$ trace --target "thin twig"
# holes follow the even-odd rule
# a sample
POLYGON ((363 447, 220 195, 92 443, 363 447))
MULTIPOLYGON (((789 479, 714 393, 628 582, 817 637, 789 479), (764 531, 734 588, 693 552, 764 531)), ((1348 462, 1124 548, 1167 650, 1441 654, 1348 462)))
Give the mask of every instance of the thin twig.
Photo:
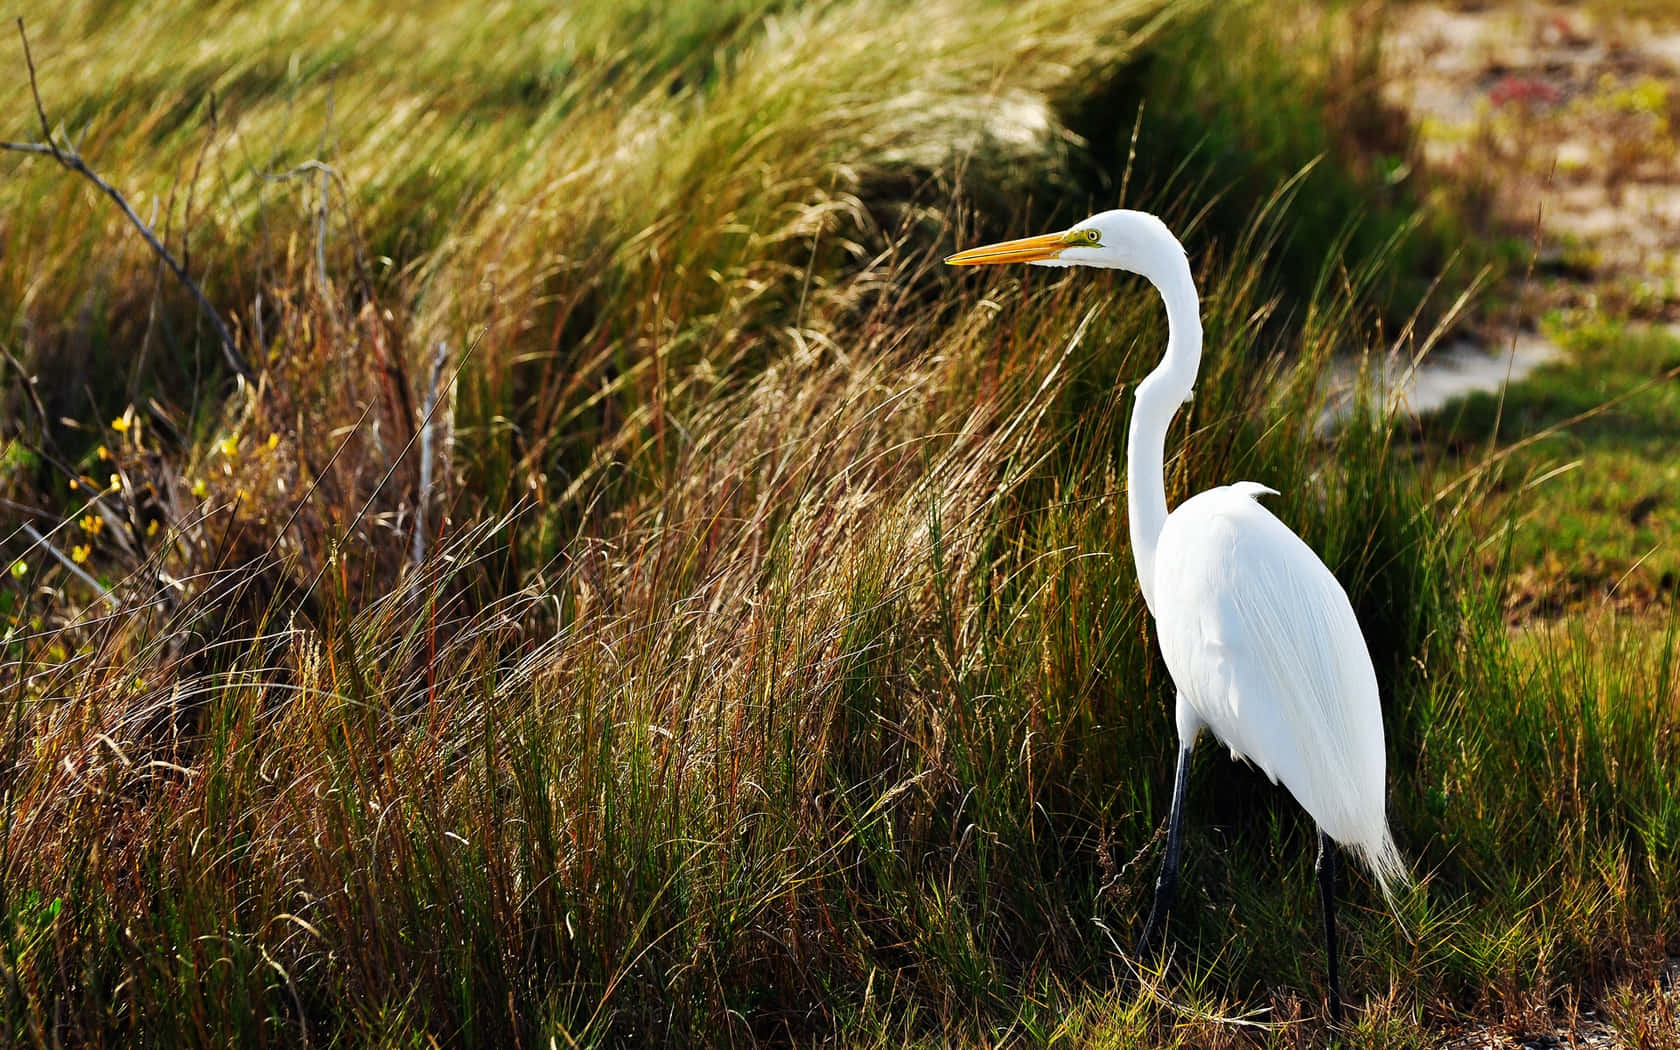
POLYGON ((224 356, 235 372, 249 383, 256 384, 257 376, 237 348, 230 331, 218 312, 197 283, 161 242, 148 224, 136 213, 122 193, 90 168, 70 141, 61 147, 52 133, 38 87, 36 72, 21 15, 17 23, 24 50, 31 88, 45 143, 25 143, 0 141, 0 149, 29 154, 49 156, 66 169, 86 178, 115 203, 161 260, 190 291, 217 332, 224 356))
POLYGON ((29 403, 36 416, 38 425, 43 435, 50 433, 48 414, 40 398, 35 379, 12 354, 8 348, 0 345, 0 356, 17 372, 19 381, 29 403))
POLYGON ((0 507, 15 513, 31 515, 40 519, 57 521, 57 517, 49 512, 29 505, 16 502, 0 496, 0 507))
MULTIPOLYGON (((356 275, 364 293, 370 299, 374 297, 373 281, 366 257, 365 247, 357 233, 351 206, 351 194, 342 174, 326 162, 317 159, 305 161, 285 171, 265 170, 248 161, 251 173, 264 182, 288 182, 309 174, 317 174, 320 178, 320 193, 328 186, 339 196, 339 206, 344 219, 345 231, 355 259, 356 275)), ((318 267, 324 267, 324 262, 318 261, 318 267)))
MULTIPOLYGON (((325 255, 325 248, 329 218, 329 177, 331 170, 323 163, 318 176, 316 226, 316 256, 317 278, 323 303, 333 326, 337 327, 340 323, 329 287, 325 255)), ((327 139, 334 120, 334 84, 329 81, 326 102, 326 114, 317 151, 319 156, 327 156, 327 139)))
POLYGON ((424 560, 427 540, 427 511, 431 498, 434 457, 434 437, 438 422, 433 418, 438 398, 441 376, 448 358, 447 342, 440 340, 434 354, 424 401, 424 414, 421 426, 421 441, 418 490, 416 508, 416 519, 410 563, 418 567, 424 560))
MULTIPOLYGON (((38 90, 36 70, 25 32, 23 18, 18 15, 17 20, 32 91, 33 98, 41 126, 44 140, 50 144, 53 140, 49 122, 38 90)), ((53 153, 57 152, 55 147, 53 153)))
MULTIPOLYGON (((358 529, 376 500, 416 442, 430 419, 422 421, 421 427, 412 433, 396 457, 390 460, 390 465, 358 511, 347 524, 342 534, 349 537, 358 529)), ((468 344, 448 381, 448 385, 452 388, 487 329, 484 329, 468 344)), ((302 594, 302 601, 312 601, 315 588, 331 566, 330 557, 319 566, 302 594)))

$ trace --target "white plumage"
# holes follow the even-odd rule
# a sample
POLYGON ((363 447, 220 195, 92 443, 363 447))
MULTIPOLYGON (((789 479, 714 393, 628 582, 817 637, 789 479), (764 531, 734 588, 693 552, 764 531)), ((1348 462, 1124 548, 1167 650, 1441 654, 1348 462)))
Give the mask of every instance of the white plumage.
POLYGON ((1332 1019, 1341 1015, 1336 946, 1333 840, 1352 850, 1372 872, 1386 898, 1408 878, 1385 817, 1385 747, 1376 675, 1347 594, 1320 559, 1256 499, 1275 490, 1247 481, 1194 495, 1169 514, 1164 489, 1164 443, 1172 418, 1192 393, 1203 345, 1197 294, 1183 246, 1157 217, 1131 210, 1101 212, 1063 232, 974 248, 946 259, 957 266, 1015 262, 1122 269, 1145 277, 1159 290, 1167 311, 1169 338, 1163 360, 1138 386, 1127 441, 1128 524, 1140 590, 1156 621, 1160 646, 1176 687, 1180 749, 1162 872, 1138 951, 1143 951, 1169 910, 1176 890, 1183 809, 1191 753, 1202 728, 1287 788, 1320 827, 1318 873, 1323 903, 1332 1019))
POLYGON ((1386 756, 1375 672, 1346 593, 1315 553, 1256 500, 1273 489, 1246 481, 1194 495, 1170 513, 1160 535, 1155 565, 1156 621, 1160 647, 1179 694, 1178 726, 1181 739, 1189 743, 1203 726, 1231 750, 1283 785, 1330 837, 1359 856, 1387 896, 1406 877, 1384 813, 1386 756))

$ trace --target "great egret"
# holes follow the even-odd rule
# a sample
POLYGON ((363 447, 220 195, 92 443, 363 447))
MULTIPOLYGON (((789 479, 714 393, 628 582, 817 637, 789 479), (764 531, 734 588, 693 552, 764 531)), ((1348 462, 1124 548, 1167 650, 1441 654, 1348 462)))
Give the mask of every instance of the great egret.
POLYGON ((1197 494, 1168 513, 1162 468, 1165 436, 1177 409, 1192 393, 1203 345, 1197 293, 1184 248, 1157 216, 1111 209, 1060 232, 973 248, 947 258, 953 266, 1016 263, 1122 269, 1143 276, 1157 288, 1166 306, 1169 332, 1164 360, 1138 386, 1127 442, 1128 525, 1140 589, 1156 624, 1161 651, 1177 690, 1176 723, 1180 742, 1164 858, 1151 911, 1136 950, 1142 954, 1167 916, 1177 888, 1184 800, 1192 751, 1202 728, 1286 787, 1316 822, 1332 1021, 1342 1021, 1334 906, 1334 841, 1354 852, 1375 876, 1386 898, 1408 879, 1385 818, 1385 746, 1376 678, 1368 650, 1345 591, 1312 550, 1256 500, 1276 490, 1244 481, 1197 494))

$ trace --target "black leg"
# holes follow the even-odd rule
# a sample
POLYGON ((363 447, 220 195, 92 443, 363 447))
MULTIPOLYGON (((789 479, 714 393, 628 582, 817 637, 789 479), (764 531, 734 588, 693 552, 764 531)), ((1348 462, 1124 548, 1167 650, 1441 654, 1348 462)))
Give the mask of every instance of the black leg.
POLYGON ((1321 893, 1328 969, 1329 995, 1328 1006, 1333 1027, 1340 1028, 1344 1019, 1338 969, 1337 936, 1335 918, 1335 868, 1334 845, 1321 828, 1318 836, 1319 846, 1316 868, 1321 893))
POLYGON ((1154 901, 1144 930, 1133 953, 1142 957, 1158 930, 1164 923, 1175 898, 1179 871, 1183 810, 1193 745, 1192 741, 1182 744, 1178 755, 1175 784, 1171 802, 1165 853, 1157 883, 1154 901))

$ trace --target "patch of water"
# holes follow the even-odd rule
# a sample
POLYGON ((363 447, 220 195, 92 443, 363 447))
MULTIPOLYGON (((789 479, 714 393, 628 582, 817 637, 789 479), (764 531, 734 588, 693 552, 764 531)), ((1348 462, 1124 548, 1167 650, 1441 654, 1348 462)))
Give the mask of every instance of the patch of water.
POLYGON ((1444 345, 1415 363, 1408 358, 1388 358, 1363 370, 1354 362, 1334 369, 1328 381, 1326 408, 1320 419, 1320 427, 1333 425, 1347 416, 1361 395, 1389 414, 1425 415, 1439 410, 1455 400, 1477 392, 1495 393, 1508 383, 1522 381, 1540 367, 1564 356, 1561 348, 1536 332, 1517 335, 1500 347, 1490 348, 1466 340, 1444 345))

